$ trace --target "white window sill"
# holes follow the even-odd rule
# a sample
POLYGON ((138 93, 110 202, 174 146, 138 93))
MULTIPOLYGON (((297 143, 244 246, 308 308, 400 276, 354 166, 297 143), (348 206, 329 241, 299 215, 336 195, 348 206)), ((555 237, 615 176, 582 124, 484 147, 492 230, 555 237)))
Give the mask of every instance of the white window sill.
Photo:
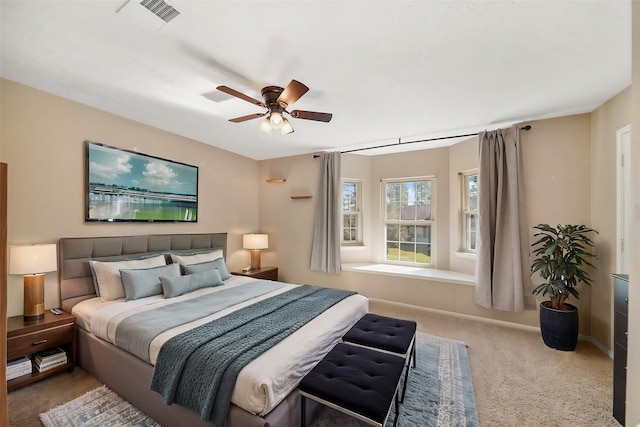
POLYGON ((341 246, 341 250, 351 251, 358 250, 362 250, 366 249, 366 246, 362 244, 356 244, 352 245, 343 245, 341 246))
POLYGON ((470 259, 474 259, 474 261, 477 257, 475 253, 459 251, 455 253, 457 257, 462 258, 470 259))
POLYGON ((395 265, 387 264, 361 263, 348 263, 342 265, 342 271, 360 272, 364 273, 405 277, 409 278, 474 286, 475 286, 475 276, 446 270, 441 270, 428 268, 395 265))

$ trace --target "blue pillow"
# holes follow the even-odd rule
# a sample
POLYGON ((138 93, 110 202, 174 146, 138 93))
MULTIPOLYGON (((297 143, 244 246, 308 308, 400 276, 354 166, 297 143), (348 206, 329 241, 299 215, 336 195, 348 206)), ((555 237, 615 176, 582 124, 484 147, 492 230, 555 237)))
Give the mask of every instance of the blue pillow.
POLYGON ((168 264, 170 265, 143 269, 121 269, 120 273, 125 293, 126 300, 129 301, 154 295, 162 294, 163 290, 160 277, 180 277, 180 270, 178 264, 168 264))
MULTIPOLYGON (((120 266, 126 269, 155 267, 158 266, 163 266, 167 264, 166 259, 163 255, 152 254, 140 257, 132 258, 125 258, 118 260, 107 260, 103 261, 93 260, 89 260, 89 264, 96 293, 96 296, 103 297, 99 289, 104 286, 108 290, 115 286, 117 288, 121 280, 119 274, 120 266), (117 283, 113 284, 114 276, 118 276, 117 283), (100 269, 100 275, 97 270, 98 266, 105 267, 100 269), (161 262, 159 257, 163 257, 161 262)), ((110 292, 105 300, 111 300, 121 298, 123 292, 110 292)))
MULTIPOLYGON (((210 269, 202 272, 176 277, 160 277, 160 280, 165 297, 166 298, 176 297, 195 290, 207 287, 214 287, 222 285, 224 284, 217 269, 210 269)), ((177 266, 179 264, 171 264, 177 266)))
POLYGON ((183 273, 186 275, 202 272, 208 270, 218 270, 220 276, 223 281, 229 279, 231 276, 228 271, 225 263, 223 258, 219 258, 213 261, 209 261, 196 264, 181 265, 183 273))

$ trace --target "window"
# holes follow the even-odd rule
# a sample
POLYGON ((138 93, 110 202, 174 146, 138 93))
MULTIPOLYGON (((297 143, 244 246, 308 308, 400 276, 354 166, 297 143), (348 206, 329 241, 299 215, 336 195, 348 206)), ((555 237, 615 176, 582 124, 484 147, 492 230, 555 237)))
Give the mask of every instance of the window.
POLYGON ((361 181, 349 180, 351 181, 343 181, 342 186, 343 190, 342 195, 342 231, 343 229, 342 245, 356 245, 362 243, 361 232, 361 218, 360 205, 361 181))
POLYGON ((435 192, 435 178, 421 178, 407 181, 386 181, 383 186, 385 205, 384 223, 385 237, 385 260, 399 262, 417 264, 426 266, 432 264, 432 229, 434 225, 432 197, 435 192))
POLYGON ((462 221, 461 248, 463 252, 475 253, 476 249, 478 226, 478 172, 475 171, 462 174, 462 221))

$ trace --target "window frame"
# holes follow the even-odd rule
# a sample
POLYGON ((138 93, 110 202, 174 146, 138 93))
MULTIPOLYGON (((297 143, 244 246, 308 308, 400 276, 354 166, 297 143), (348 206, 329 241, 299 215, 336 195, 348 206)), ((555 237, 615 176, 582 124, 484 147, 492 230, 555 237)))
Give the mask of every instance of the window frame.
POLYGON ((362 180, 358 179, 353 179, 343 178, 341 181, 341 204, 342 208, 340 217, 341 237, 341 247, 359 246, 363 246, 363 235, 362 202, 362 180), (345 211, 344 208, 344 188, 345 184, 354 184, 356 189, 356 194, 355 199, 356 209, 345 211), (354 216, 356 217, 356 241, 344 241, 344 234, 345 228, 344 219, 345 215, 354 216))
POLYGON ((476 200, 476 209, 470 209, 469 177, 477 176, 476 182, 479 182, 479 171, 477 168, 458 173, 460 176, 460 196, 461 200, 460 213, 460 228, 459 251, 468 254, 477 254, 477 243, 479 214, 478 203, 476 200), (475 217, 475 247, 471 247, 471 232, 469 224, 472 217, 475 217))
MULTIPOLYGON (((384 263, 419 267, 432 268, 436 268, 436 251, 437 245, 436 241, 437 209, 437 176, 429 175, 431 176, 422 176, 399 178, 381 179, 381 221, 382 243, 382 258, 384 263), (387 220, 387 184, 402 183, 417 183, 415 182, 430 181, 430 220, 387 220), (394 224, 416 226, 429 226, 429 236, 430 262, 426 263, 414 261, 405 261, 398 259, 388 259, 387 245, 389 241, 387 238, 387 225, 394 224)), ((397 243, 402 244, 401 239, 397 243)), ((413 252, 418 254, 418 251, 413 252)))

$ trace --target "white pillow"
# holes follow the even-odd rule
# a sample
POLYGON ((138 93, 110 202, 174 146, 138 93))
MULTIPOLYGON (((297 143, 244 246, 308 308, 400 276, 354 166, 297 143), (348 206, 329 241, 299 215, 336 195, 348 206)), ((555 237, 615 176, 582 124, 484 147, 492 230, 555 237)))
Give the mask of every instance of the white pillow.
POLYGON ((213 261, 223 257, 223 250, 215 250, 215 251, 184 255, 176 254, 171 254, 171 258, 173 263, 179 263, 184 265, 197 264, 204 262, 213 261))
POLYGON ((161 255, 135 260, 127 260, 110 262, 108 261, 99 261, 89 260, 97 284, 99 289, 99 294, 102 301, 108 301, 125 298, 125 293, 123 284, 120 273, 120 269, 138 269, 162 266, 166 265, 165 255, 161 255))

